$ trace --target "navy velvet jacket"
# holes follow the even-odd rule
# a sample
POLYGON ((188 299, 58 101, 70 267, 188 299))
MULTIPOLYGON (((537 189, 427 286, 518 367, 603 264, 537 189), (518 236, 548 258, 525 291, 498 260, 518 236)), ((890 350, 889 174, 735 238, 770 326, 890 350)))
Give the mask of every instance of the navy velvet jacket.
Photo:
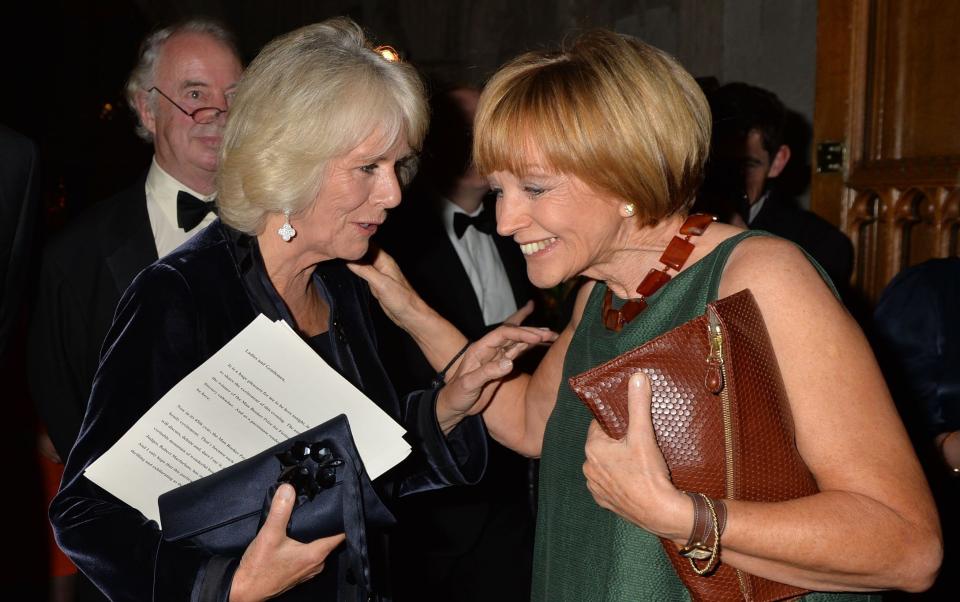
POLYGON ((883 363, 884 371, 909 427, 922 427, 927 445, 935 435, 960 429, 960 317, 956 314, 960 303, 960 257, 929 260, 900 272, 883 291, 875 309, 874 322, 876 352, 883 363))
MULTIPOLYGON (((173 253, 155 262, 138 275, 121 300, 103 349, 82 429, 67 463, 61 489, 51 505, 50 515, 59 544, 83 572, 114 601, 181 600, 226 600, 238 559, 215 557, 198 548, 163 541, 158 525, 83 477, 84 469, 115 443, 160 397, 236 335, 261 312, 273 320, 281 317, 276 294, 265 279, 255 239, 232 230, 218 220, 173 253)), ((331 327, 346 344, 356 369, 343 374, 406 428, 414 453, 398 467, 377 481, 378 488, 387 500, 393 496, 474 482, 480 478, 487 459, 482 421, 475 417, 464 421, 448 437, 444 437, 435 419, 435 391, 413 392, 400 403, 379 359, 369 313, 370 293, 365 283, 348 271, 342 260, 321 263, 316 269, 330 298, 331 327)), ((284 594, 283 599, 337 599, 336 551, 321 576, 284 594)), ((317 393, 317 403, 323 403, 322 391, 317 393)))

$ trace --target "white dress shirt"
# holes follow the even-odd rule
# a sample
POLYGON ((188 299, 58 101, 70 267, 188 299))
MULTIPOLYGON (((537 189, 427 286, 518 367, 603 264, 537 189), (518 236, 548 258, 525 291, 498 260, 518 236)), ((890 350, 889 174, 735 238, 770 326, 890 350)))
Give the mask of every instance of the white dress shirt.
MULTIPOLYGON (((481 232, 472 226, 468 227, 461 238, 456 237, 453 226, 455 213, 467 213, 453 203, 444 199, 442 206, 442 219, 447 234, 468 276, 482 311, 485 325, 498 324, 518 309, 507 274, 492 236, 481 232)), ((482 206, 468 216, 476 216, 483 210, 482 206)))
POLYGON ((185 231, 177 225, 177 194, 182 190, 205 202, 213 199, 215 194, 203 195, 182 184, 159 166, 154 157, 146 178, 145 189, 147 210, 158 254, 161 258, 178 247, 217 218, 213 212, 208 213, 198 225, 189 231, 185 231))
POLYGON ((769 196, 769 191, 763 193, 761 197, 754 203, 749 207, 749 214, 748 225, 754 221, 759 213, 762 209, 769 196))

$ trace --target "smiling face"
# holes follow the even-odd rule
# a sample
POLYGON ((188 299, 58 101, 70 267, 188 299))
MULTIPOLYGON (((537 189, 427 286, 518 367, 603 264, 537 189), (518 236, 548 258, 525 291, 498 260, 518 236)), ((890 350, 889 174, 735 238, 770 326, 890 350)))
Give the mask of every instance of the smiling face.
POLYGON ((622 202, 610 195, 595 190, 574 175, 559 173, 539 166, 535 160, 523 175, 517 175, 507 171, 492 172, 489 177, 490 186, 497 196, 497 229, 502 236, 511 236, 519 244, 526 260, 528 276, 531 282, 539 288, 548 288, 581 274, 590 276, 611 259, 612 252, 623 247, 631 229, 636 228, 635 221, 626 219, 619 213, 622 202))
POLYGON ((403 134, 388 149, 379 132, 369 136, 355 148, 343 156, 332 159, 326 171, 324 181, 314 202, 302 213, 291 217, 291 221, 298 233, 294 240, 310 248, 319 260, 338 258, 350 260, 360 259, 367 251, 370 239, 386 218, 387 210, 400 204, 401 193, 398 175, 414 157, 403 134))
MULTIPOLYGON (((240 78, 242 69, 238 59, 228 47, 210 35, 199 33, 181 33, 173 36, 163 45, 155 70, 153 84, 189 113, 204 106, 227 109, 234 89, 240 78)), ((197 124, 168 100, 157 95, 152 100, 145 90, 138 98, 138 108, 142 124, 153 136, 156 160, 161 167, 180 182, 204 194, 213 192, 213 182, 226 114, 209 124, 197 124)))

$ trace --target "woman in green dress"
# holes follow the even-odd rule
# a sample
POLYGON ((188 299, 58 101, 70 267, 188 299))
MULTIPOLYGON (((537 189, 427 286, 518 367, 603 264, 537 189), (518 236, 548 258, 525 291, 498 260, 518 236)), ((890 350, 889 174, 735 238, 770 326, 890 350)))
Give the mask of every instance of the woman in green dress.
MULTIPOLYGON (((938 520, 926 483, 866 340, 817 267, 793 243, 716 222, 691 238, 692 252, 679 268, 665 268, 661 256, 687 219, 707 158, 711 126, 709 108, 696 82, 671 57, 633 38, 599 30, 584 35, 563 52, 533 52, 511 61, 492 78, 483 94, 476 119, 475 160, 496 193, 498 232, 514 238, 525 255, 530 281, 545 289, 582 274, 591 280, 579 293, 573 318, 533 375, 514 375, 482 390, 471 413, 482 412, 491 434, 503 444, 542 462, 532 598, 547 601, 685 599, 688 595, 658 543, 658 536, 684 546, 694 526, 695 501, 673 485, 650 423, 650 387, 637 375, 630 384, 630 431, 622 441, 607 438, 566 383, 567 378, 606 361, 703 313, 707 302, 750 288, 765 318, 784 379, 795 424, 797 448, 817 481, 821 493, 786 502, 761 503, 727 500, 720 561, 752 574, 818 592, 865 592, 888 589, 923 590, 933 582, 943 552, 938 520), (651 268, 672 277, 640 302, 636 291, 651 268)), ((436 367, 444 366, 466 340, 415 297, 390 259, 381 255, 371 264, 352 268, 366 278, 392 318, 416 338, 436 367)))

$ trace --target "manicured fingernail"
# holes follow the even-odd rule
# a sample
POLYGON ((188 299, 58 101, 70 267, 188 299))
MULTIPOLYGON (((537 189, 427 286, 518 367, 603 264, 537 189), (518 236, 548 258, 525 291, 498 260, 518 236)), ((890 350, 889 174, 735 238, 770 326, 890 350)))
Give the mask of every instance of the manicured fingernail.
POLYGON ((499 363, 500 368, 504 370, 508 370, 512 368, 512 361, 508 359, 502 359, 499 363))
POLYGON ((279 499, 285 502, 290 501, 293 497, 293 492, 292 487, 281 486, 278 491, 279 499))
POLYGON ((639 388, 643 386, 645 379, 645 375, 641 372, 636 372, 631 378, 631 385, 636 388, 639 388))

